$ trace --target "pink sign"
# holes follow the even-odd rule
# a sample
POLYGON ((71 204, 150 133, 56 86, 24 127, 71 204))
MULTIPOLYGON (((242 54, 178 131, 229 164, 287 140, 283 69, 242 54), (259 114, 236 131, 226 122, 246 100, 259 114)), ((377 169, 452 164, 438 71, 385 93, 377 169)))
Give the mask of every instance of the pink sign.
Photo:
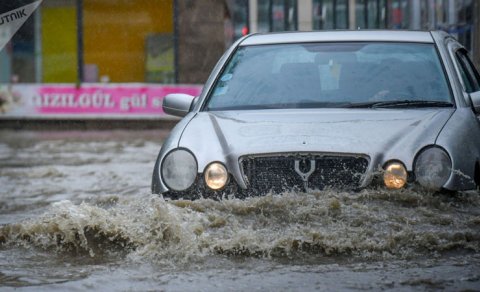
POLYGON ((79 87, 71 85, 52 84, 54 85, 28 85, 0 86, 0 116, 16 116, 21 115, 32 116, 96 116, 101 117, 116 116, 134 116, 157 117, 165 115, 162 109, 162 102, 165 95, 172 93, 184 93, 197 96, 201 93, 202 85, 160 85, 138 84, 101 84, 83 85, 79 87))

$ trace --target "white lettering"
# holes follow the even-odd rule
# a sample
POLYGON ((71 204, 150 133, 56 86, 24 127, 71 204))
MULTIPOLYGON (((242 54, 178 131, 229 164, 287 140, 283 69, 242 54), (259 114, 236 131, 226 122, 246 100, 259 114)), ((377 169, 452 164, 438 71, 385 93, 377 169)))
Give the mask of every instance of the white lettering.
POLYGON ((79 107, 86 108, 91 106, 91 96, 89 96, 89 94, 84 93, 86 94, 81 94, 78 98, 78 103, 79 107))
POLYGON ((67 97, 68 103, 68 107, 73 108, 77 108, 78 106, 77 102, 75 100, 75 95, 73 94, 68 94, 67 97))
POLYGON ((133 95, 131 98, 131 107, 133 108, 137 108, 141 106, 141 101, 138 95, 133 95))
POLYGON ((91 98, 92 99, 92 103, 94 108, 98 108, 102 107, 103 103, 103 96, 101 92, 97 92, 93 94, 91 98))
POLYGON ((104 97, 104 107, 107 108, 113 108, 115 107, 115 103, 111 100, 111 94, 105 94, 104 97))
POLYGON ((65 107, 67 106, 67 102, 68 94, 62 94, 60 102, 60 106, 59 104, 60 107, 65 107))
POLYGON ((124 111, 128 111, 130 108, 130 104, 129 106, 130 99, 127 97, 122 97, 120 103, 120 109, 124 111))
POLYGON ((59 101, 61 96, 60 94, 56 94, 52 96, 50 102, 50 107, 58 107, 59 105, 59 101))

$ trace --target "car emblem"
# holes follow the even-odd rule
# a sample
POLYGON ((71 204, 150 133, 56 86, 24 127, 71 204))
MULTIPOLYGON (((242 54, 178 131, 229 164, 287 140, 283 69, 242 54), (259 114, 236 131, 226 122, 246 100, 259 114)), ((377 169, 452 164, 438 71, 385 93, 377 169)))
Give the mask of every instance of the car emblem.
POLYGON ((315 170, 316 163, 314 159, 311 159, 310 162, 310 168, 307 172, 303 172, 300 168, 300 159, 296 159, 295 162, 295 172, 300 175, 304 183, 304 187, 306 191, 308 188, 308 180, 310 176, 315 170))

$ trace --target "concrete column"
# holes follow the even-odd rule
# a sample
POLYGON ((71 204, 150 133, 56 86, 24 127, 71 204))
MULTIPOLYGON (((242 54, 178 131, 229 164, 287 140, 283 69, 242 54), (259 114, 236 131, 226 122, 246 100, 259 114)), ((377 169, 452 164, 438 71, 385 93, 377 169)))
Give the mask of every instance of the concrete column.
POLYGON ((178 83, 196 83, 203 84, 207 79, 212 69, 224 51, 225 47, 224 21, 225 9, 225 4, 224 0, 197 1, 193 0, 178 0, 177 31, 178 44, 177 48, 178 59, 177 63, 178 83))
POLYGON ((258 32, 258 0, 249 0, 248 4, 249 14, 249 31, 250 33, 254 33, 258 32))
POLYGON ((349 29, 353 30, 357 29, 356 24, 356 0, 349 0, 348 7, 349 26, 349 29))
POLYGON ((313 1, 311 0, 299 0, 301 1, 297 1, 298 9, 297 8, 298 14, 298 30, 301 31, 309 31, 313 29, 313 21, 312 23, 313 15, 313 1))
POLYGON ((76 13, 77 35, 77 82, 81 84, 84 80, 84 46, 83 13, 83 0, 76 0, 76 13))
POLYGON ((428 19, 429 24, 428 29, 435 29, 436 27, 436 13, 435 0, 428 0, 428 13, 429 21, 428 19))
POLYGON ((41 6, 35 11, 34 18, 35 23, 34 27, 35 33, 34 31, 35 55, 34 54, 35 61, 35 82, 39 82, 38 83, 42 82, 42 49, 41 26, 41 6))
POLYGON ((449 0, 448 3, 448 13, 447 20, 448 24, 452 25, 456 23, 457 21, 457 16, 456 9, 455 0, 449 0))
POLYGON ((421 5, 420 0, 411 0, 410 3, 410 29, 416 30, 420 30, 421 28, 421 5))

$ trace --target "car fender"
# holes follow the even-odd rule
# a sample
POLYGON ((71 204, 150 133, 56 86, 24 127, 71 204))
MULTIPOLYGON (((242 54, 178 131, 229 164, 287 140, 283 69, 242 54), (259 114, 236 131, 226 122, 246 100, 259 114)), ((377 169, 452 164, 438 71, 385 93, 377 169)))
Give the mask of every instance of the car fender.
POLYGON ((166 154, 179 146, 179 142, 184 131, 187 126, 190 122, 195 116, 195 113, 189 113, 173 128, 168 138, 164 141, 157 157, 153 172, 152 178, 151 189, 152 193, 156 194, 160 194, 167 191, 169 190, 160 178, 159 171, 160 165, 166 154))
POLYGON ((476 188, 475 179, 475 173, 476 165, 480 160, 480 123, 471 109, 466 107, 457 109, 440 133, 435 144, 445 149, 448 153, 452 161, 452 173, 449 179, 443 187, 450 190, 466 190, 476 188))

